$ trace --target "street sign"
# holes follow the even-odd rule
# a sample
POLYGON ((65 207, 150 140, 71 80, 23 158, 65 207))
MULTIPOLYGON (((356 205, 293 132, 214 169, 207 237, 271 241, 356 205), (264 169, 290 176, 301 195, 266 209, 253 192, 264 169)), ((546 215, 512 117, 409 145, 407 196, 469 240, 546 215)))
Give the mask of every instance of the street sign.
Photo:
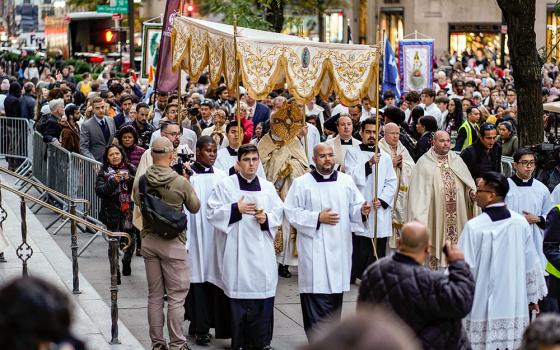
POLYGON ((127 14, 128 14, 128 0, 111 0, 109 5, 97 5, 96 10, 96 12, 101 13, 127 14))
POLYGON ((112 19, 115 20, 122 20, 123 16, 121 13, 113 13, 112 15, 112 19))

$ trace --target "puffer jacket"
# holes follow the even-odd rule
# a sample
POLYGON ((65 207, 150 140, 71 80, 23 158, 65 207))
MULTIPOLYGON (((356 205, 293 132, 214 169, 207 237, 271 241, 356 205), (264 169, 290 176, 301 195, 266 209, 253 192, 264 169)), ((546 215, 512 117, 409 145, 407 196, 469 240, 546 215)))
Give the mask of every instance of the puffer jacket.
POLYGON ((145 151, 145 149, 135 144, 134 146, 126 149, 125 150, 126 155, 129 162, 136 167, 138 167, 140 161, 142 156, 145 151))
POLYGON ((474 297, 475 285, 473 276, 467 263, 463 260, 454 261, 449 264, 449 274, 430 270, 419 264, 412 258, 396 252, 393 256, 382 259, 370 266, 364 273, 362 282, 360 286, 358 299, 359 307, 365 304, 374 305, 380 304, 394 311, 416 334, 424 349, 442 350, 472 349, 462 324, 462 318, 470 313, 474 297))

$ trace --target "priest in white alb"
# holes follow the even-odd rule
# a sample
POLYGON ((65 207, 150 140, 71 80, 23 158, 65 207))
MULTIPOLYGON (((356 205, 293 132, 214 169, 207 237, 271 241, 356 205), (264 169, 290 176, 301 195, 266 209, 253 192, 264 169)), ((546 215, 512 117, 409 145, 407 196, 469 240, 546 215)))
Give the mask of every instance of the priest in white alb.
MULTIPOLYGON (((208 345, 212 339, 209 333, 210 328, 215 328, 214 338, 226 339, 231 337, 229 329, 229 302, 222 289, 223 285, 221 276, 222 266, 222 253, 225 246, 225 236, 215 230, 208 220, 207 215, 207 206, 203 205, 196 214, 188 213, 187 247, 191 270, 189 291, 185 305, 186 318, 190 320, 189 329, 189 334, 194 335, 196 344, 203 346, 208 345)), ((228 176, 221 170, 213 167, 217 151, 217 144, 211 136, 201 136, 196 142, 196 162, 190 166, 192 173, 190 180, 193 188, 202 203, 206 203, 216 184, 228 176)))
POLYGON ((283 205, 272 183, 256 174, 260 161, 256 145, 246 144, 239 148, 237 167, 239 171, 219 182, 208 199, 208 220, 225 238, 225 246, 223 250, 222 280, 224 292, 230 299, 232 343, 232 349, 247 348, 263 349, 269 346, 272 339, 274 303, 278 278, 273 240, 276 231, 282 222, 283 205))
POLYGON ((349 175, 334 170, 334 151, 330 145, 319 143, 314 151, 315 170, 296 179, 290 188, 284 204, 284 209, 290 223, 297 229, 298 265, 298 282, 304 327, 309 340, 312 329, 323 319, 339 319, 343 300, 343 292, 350 290, 350 278, 352 247, 352 238, 351 233, 363 230, 362 214, 367 217, 371 209, 349 175))
POLYGON ((508 208, 504 201, 510 186, 504 175, 494 172, 483 173, 477 185, 476 202, 484 212, 467 222, 459 240, 459 246, 464 252, 465 260, 471 267, 476 285, 473 306, 471 312, 464 320, 465 328, 474 350, 517 349, 523 336, 523 331, 529 323, 529 310, 539 313, 538 301, 547 295, 547 289, 538 253, 533 241, 532 230, 524 217, 508 208))
POLYGON ((529 224, 533 232, 532 236, 540 257, 544 272, 546 265, 546 260, 543 249, 543 231, 545 227, 547 214, 553 206, 548 188, 544 184, 533 177, 536 163, 535 155, 528 148, 519 148, 513 155, 515 174, 508 179, 510 189, 505 201, 509 209, 523 215, 529 224))
POLYGON ((432 251, 429 264, 431 269, 437 269, 446 265, 442 251, 446 240, 450 240, 453 245, 457 243, 459 235, 467 221, 474 216, 475 208, 473 201, 476 188, 474 181, 468 169, 460 156, 450 151, 450 138, 448 133, 444 131, 436 131, 432 143, 432 148, 421 157, 415 167, 410 182, 407 204, 407 221, 418 220, 431 228, 432 251))
MULTIPOLYGON (((228 141, 228 146, 219 149, 214 167, 225 171, 228 175, 232 175, 238 171, 237 162, 238 149, 241 144, 240 141, 240 128, 236 122, 229 122, 226 127, 226 137, 228 141)), ((259 164, 257 175, 261 177, 265 178, 264 168, 259 164)), ((244 132, 243 124, 241 124, 241 136, 244 132)))
POLYGON ((385 257, 388 238, 392 236, 392 217, 393 201, 397 188, 397 180, 390 155, 379 149, 375 155, 376 129, 376 121, 370 117, 361 122, 360 131, 362 142, 357 149, 352 148, 347 151, 344 164, 347 174, 351 176, 354 182, 364 197, 373 208, 364 224, 363 230, 353 233, 353 247, 351 280, 353 283, 357 277, 361 279, 364 271, 369 265, 375 261, 375 255, 379 258, 385 257), (377 198, 374 202, 376 167, 377 162, 377 198), (375 233, 377 234, 375 253, 372 244, 375 233), (375 211, 377 211, 377 229, 375 225, 375 211))

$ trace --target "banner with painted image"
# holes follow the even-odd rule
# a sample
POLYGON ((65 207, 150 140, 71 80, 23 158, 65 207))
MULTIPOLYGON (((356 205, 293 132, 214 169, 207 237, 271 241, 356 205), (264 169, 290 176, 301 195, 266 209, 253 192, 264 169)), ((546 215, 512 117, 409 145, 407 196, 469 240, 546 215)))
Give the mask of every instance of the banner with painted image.
POLYGON ((399 66, 402 88, 402 92, 406 93, 413 90, 420 91, 425 88, 431 88, 433 77, 433 61, 434 43, 433 39, 405 39, 399 41, 399 66))

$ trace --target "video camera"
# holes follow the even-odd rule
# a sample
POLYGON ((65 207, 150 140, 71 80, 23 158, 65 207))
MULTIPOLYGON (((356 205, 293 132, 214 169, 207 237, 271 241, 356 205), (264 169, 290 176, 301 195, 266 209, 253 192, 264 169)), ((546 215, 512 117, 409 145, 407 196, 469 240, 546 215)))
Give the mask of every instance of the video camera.
POLYGON ((176 164, 172 166, 172 169, 176 171, 179 175, 184 176, 185 174, 191 176, 193 175, 193 171, 185 169, 184 164, 192 164, 194 161, 194 154, 181 153, 177 153, 177 162, 176 164))
POLYGON ((540 144, 532 145, 528 148, 536 155, 536 163, 537 169, 551 169, 560 163, 560 145, 548 143, 542 143, 540 144))

